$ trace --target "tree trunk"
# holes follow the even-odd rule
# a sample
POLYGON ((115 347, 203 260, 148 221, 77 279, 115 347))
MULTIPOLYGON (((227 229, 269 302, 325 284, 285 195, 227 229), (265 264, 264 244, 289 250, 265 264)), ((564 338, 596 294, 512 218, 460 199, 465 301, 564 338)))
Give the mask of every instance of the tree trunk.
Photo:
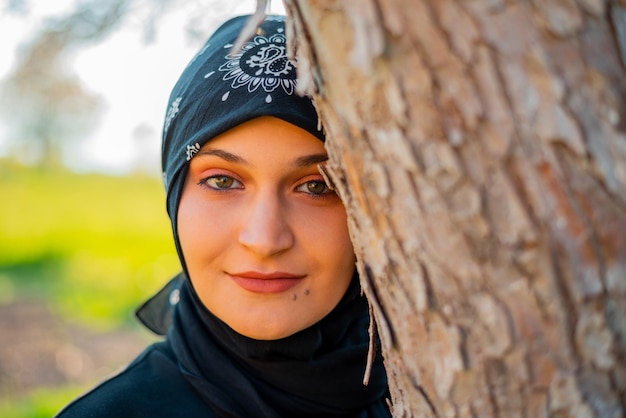
POLYGON ((390 382, 394 417, 560 417, 626 417, 626 2, 622 0, 285 0, 291 38, 295 41, 302 89, 313 94, 328 136, 329 171, 347 207, 363 288, 373 307, 390 382))

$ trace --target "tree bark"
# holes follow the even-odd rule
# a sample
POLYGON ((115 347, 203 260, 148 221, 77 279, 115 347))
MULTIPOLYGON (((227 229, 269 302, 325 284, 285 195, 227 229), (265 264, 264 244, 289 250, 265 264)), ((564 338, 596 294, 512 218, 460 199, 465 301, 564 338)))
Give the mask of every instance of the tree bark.
POLYGON ((395 417, 612 417, 626 417, 626 2, 622 0, 284 0, 289 17, 289 33, 298 58, 301 90, 313 95, 328 135, 329 171, 347 207, 363 289, 371 303, 381 339, 395 417))

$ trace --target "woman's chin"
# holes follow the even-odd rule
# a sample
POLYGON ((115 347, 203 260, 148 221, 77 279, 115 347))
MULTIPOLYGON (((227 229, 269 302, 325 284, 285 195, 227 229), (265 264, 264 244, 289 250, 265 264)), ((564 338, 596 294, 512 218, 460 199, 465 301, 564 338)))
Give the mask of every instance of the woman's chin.
POLYGON ((234 321, 223 320, 228 326, 236 332, 246 337, 257 340, 262 340, 266 341, 283 339, 299 332, 314 324, 307 321, 291 322, 280 321, 280 323, 271 323, 271 320, 267 320, 263 318, 246 320, 234 321))
POLYGON ((240 326, 236 326, 228 325, 236 332, 246 337, 257 340, 277 340, 288 337, 296 333, 301 330, 294 327, 260 327, 254 324, 247 324, 240 326))

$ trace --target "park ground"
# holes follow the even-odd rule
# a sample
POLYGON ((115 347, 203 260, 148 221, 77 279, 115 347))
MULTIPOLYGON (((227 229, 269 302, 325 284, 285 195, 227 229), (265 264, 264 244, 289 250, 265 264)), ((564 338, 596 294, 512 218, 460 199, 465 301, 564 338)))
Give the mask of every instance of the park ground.
POLYGON ((74 324, 57 314, 43 298, 22 298, 0 305, 0 334, 2 341, 0 345, 0 410, 12 416, 36 417, 45 415, 108 376, 121 369, 155 339, 146 331, 133 327, 100 331, 87 328, 84 324, 74 324))

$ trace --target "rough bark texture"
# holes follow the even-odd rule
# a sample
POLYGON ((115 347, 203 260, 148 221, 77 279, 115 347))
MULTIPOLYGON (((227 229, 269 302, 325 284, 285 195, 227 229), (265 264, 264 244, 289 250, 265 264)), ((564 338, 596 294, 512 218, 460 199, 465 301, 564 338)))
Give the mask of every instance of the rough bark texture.
POLYGON ((540 417, 626 417, 626 2, 622 0, 285 0, 290 19, 290 34, 297 52, 302 89, 313 94, 329 137, 330 172, 347 206, 364 289, 373 306, 390 382, 395 417, 540 417))

